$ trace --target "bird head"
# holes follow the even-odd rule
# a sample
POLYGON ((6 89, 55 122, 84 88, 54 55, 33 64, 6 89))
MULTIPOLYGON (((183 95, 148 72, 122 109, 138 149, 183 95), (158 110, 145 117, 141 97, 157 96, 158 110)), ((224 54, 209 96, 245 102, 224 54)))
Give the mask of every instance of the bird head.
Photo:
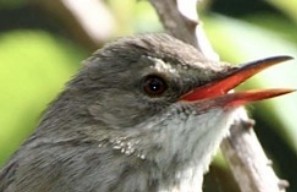
MULTIPOLYGON (((258 72, 277 63, 291 58, 287 56, 279 56, 235 66, 220 62, 214 62, 207 59, 197 50, 193 47, 165 34, 147 34, 133 37, 122 38, 106 46, 93 54, 90 58, 85 61, 81 70, 67 85, 65 90, 48 111, 43 121, 43 128, 46 129, 46 121, 52 115, 60 114, 62 123, 72 124, 66 129, 62 129, 68 131, 67 135, 84 135, 84 140, 91 139, 101 142, 127 156, 155 161, 159 167, 170 167, 173 163, 177 167, 181 167, 185 164, 207 166, 211 156, 223 138, 227 134, 234 114, 237 108, 250 102, 273 97, 291 92, 291 89, 275 89, 228 93, 235 87, 258 72)), ((64 134, 59 130, 60 136, 64 134)))

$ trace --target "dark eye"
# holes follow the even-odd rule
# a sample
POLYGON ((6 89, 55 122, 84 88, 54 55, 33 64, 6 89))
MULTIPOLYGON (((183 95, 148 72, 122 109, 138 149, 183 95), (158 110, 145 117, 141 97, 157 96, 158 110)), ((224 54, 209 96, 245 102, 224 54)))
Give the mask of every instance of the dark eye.
POLYGON ((152 97, 157 97, 162 95, 167 89, 167 85, 164 79, 158 76, 154 75, 150 75, 145 78, 143 85, 144 92, 148 95, 152 97))

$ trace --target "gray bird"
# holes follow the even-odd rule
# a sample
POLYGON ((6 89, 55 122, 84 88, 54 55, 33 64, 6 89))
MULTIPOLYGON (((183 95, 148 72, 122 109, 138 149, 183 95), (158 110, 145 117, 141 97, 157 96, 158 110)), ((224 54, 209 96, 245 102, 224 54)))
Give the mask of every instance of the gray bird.
POLYGON ((96 52, 86 61, 81 69, 45 112, 37 129, 33 134, 12 157, 0 172, 0 192, 179 192, 193 192, 201 191, 203 175, 208 168, 212 156, 218 147, 222 139, 226 136, 236 110, 240 106, 253 101, 264 99, 291 92, 289 89, 280 89, 227 93, 232 89, 245 80, 263 69, 277 63, 291 58, 287 56, 279 56, 237 66, 216 62, 209 61, 193 47, 165 34, 146 34, 133 37, 122 38, 96 52))

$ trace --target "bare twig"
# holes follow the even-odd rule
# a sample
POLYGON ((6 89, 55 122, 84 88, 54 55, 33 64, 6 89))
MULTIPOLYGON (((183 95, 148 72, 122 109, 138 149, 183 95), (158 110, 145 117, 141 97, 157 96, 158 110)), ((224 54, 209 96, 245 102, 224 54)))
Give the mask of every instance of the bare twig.
MULTIPOLYGON (((272 168, 252 128, 253 126, 244 108, 239 109, 235 120, 230 132, 230 136, 223 141, 221 145, 221 149, 229 164, 236 180, 242 192, 284 192, 288 184, 286 181, 279 180, 272 168)), ((212 49, 203 31, 201 23, 198 19, 196 8, 197 0, 190 0, 186 1, 178 0, 150 0, 152 4, 155 8, 167 32, 180 39, 196 47, 211 60, 219 61, 219 59, 216 53, 212 49)))
POLYGON ((274 192, 284 192, 289 183, 283 180, 279 180, 271 167, 272 163, 267 157, 260 144, 257 138, 253 129, 254 121, 248 118, 246 111, 242 108, 238 111, 237 118, 234 122, 230 130, 230 136, 223 141, 221 145, 221 149, 225 157, 228 161, 234 176, 240 187, 241 191, 246 192, 265 192, 269 191, 274 192))

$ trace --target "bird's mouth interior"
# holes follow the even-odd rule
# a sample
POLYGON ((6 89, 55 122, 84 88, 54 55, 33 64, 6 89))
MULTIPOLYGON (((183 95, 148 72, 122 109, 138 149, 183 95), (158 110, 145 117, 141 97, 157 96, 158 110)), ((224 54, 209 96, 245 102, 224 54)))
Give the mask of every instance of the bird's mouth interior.
POLYGON ((220 78, 216 80, 199 87, 195 88, 187 93, 181 97, 180 101, 195 102, 202 100, 207 99, 217 98, 222 96, 224 105, 240 105, 255 101, 274 97, 294 91, 293 89, 274 89, 254 90, 242 92, 238 92, 227 94, 231 90, 252 76, 265 69, 276 64, 292 59, 292 57, 288 56, 277 56, 244 64, 240 66, 231 72, 220 78))

